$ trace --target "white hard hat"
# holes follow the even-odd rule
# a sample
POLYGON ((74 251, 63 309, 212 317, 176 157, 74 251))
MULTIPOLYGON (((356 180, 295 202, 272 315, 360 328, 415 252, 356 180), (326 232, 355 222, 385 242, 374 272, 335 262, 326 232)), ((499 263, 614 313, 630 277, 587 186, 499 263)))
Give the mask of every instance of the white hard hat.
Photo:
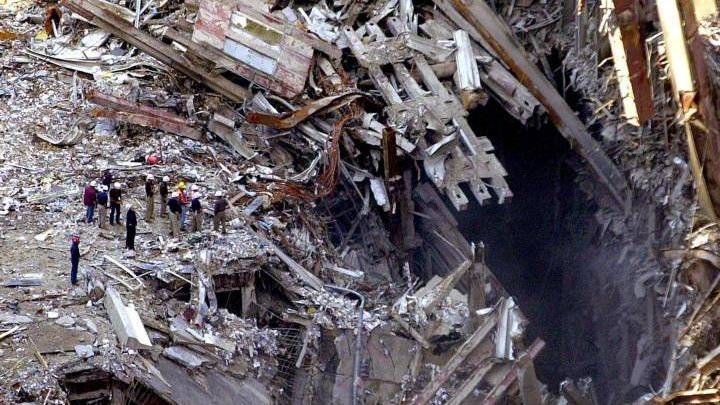
POLYGON ((198 199, 202 197, 202 194, 198 192, 199 193, 194 193, 193 197, 194 199, 198 199))
POLYGON ((121 183, 117 182, 114 183, 114 188, 116 189, 120 189, 121 187, 121 183))
POLYGON ((179 192, 175 191, 176 192, 172 192, 171 197, 179 197, 179 192))
POLYGON ((223 192, 219 190, 215 192, 215 197, 221 197, 223 196, 223 192))
POLYGON ((126 210, 130 210, 128 209, 132 208, 131 204, 126 204, 125 207, 126 210))
POLYGON ((164 176, 162 179, 163 182, 169 182, 170 180, 171 179, 167 176, 164 176))
POLYGON ((95 188, 96 186, 97 188, 97 182, 94 180, 90 182, 90 186, 95 188))
POLYGON ((195 191, 199 190, 199 187, 196 185, 192 185, 191 188, 192 191, 195 191))
POLYGON ((100 191, 106 191, 107 189, 108 188, 104 185, 100 185, 99 188, 100 191))
POLYGON ((153 180, 154 178, 155 177, 151 174, 148 174, 146 177, 147 180, 153 180))

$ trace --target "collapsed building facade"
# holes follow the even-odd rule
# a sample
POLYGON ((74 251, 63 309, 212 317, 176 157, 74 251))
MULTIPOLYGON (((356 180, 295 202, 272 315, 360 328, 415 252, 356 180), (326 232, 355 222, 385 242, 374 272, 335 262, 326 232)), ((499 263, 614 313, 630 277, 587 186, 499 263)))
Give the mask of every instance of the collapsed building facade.
POLYGON ((1 178, 2 295, 0 299, 0 393, 4 402, 193 404, 200 403, 493 403, 555 404, 630 403, 718 403, 716 308, 719 260, 716 95, 720 41, 714 1, 485 1, 480 0, 291 2, 62 0, 58 3, 0 0, 0 135, 3 139, 1 178), (170 240, 165 220, 140 224, 137 256, 121 255, 122 229, 105 230, 81 224, 80 190, 106 168, 115 172, 130 203, 141 208, 145 174, 197 184, 205 196, 224 191, 232 207, 229 235, 206 230, 170 240), (68 288, 67 242, 74 232, 82 237, 82 288, 68 288), (159 156, 160 164, 148 164, 147 155, 159 156))

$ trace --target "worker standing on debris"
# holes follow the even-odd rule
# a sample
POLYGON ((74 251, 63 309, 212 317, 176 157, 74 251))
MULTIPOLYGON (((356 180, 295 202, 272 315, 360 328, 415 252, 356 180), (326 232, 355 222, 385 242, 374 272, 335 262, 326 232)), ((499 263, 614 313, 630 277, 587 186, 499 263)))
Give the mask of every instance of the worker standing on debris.
POLYGON ((188 195, 185 191, 185 183, 182 181, 178 184, 179 200, 181 206, 180 223, 180 229, 185 232, 186 227, 187 215, 188 215, 190 200, 188 195))
POLYGON ((137 219, 136 213, 133 208, 131 204, 127 204, 126 207, 126 249, 134 251, 134 242, 136 233, 137 219))
POLYGON ((102 184, 109 190, 112 184, 113 179, 113 175, 109 169, 106 169, 103 174, 102 179, 102 184))
POLYGON ((70 250, 71 272, 71 282, 72 286, 77 285, 77 275, 79 263, 80 256, 79 245, 80 239, 78 235, 74 234, 71 240, 72 242, 70 250))
POLYGON ((154 206, 155 184, 154 177, 151 173, 146 176, 145 188, 146 198, 146 216, 145 218, 147 222, 152 222, 154 218, 154 206))
POLYGON ((113 188, 110 192, 110 223, 111 226, 115 224, 121 225, 120 220, 120 213, 122 198, 121 183, 117 182, 113 184, 113 188))
POLYGON ((202 206, 200 199, 202 196, 200 192, 194 191, 192 195, 191 208, 191 232, 201 232, 202 230, 203 215, 202 206))
POLYGON ((161 218, 165 217, 166 212, 167 208, 168 198, 168 184, 170 180, 168 176, 164 176, 159 186, 159 192, 161 201, 160 202, 160 216, 161 218))
POLYGON ((93 223, 93 217, 95 208, 97 201, 97 182, 93 180, 85 187, 83 195, 83 202, 86 208, 86 212, 85 223, 93 223))
POLYGON ((97 196, 98 212, 99 224, 99 228, 104 229, 106 228, 107 214, 108 196, 107 192, 108 188, 104 185, 100 185, 100 191, 97 196))
POLYGON ((227 220, 227 215, 226 211, 228 207, 228 202, 223 196, 222 191, 216 191, 215 195, 216 201, 214 207, 214 213, 213 222, 214 230, 218 231, 221 226, 222 230, 222 234, 227 234, 225 221, 227 220))
POLYGON ((170 199, 168 200, 168 204, 171 229, 171 235, 177 239, 180 235, 180 230, 179 225, 181 209, 181 205, 179 199, 180 192, 173 192, 170 199))

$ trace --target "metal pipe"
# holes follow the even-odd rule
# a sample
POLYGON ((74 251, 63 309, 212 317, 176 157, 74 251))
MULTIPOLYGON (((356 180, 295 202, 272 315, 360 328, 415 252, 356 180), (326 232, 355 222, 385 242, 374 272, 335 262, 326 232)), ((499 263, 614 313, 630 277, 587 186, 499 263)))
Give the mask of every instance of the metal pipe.
POLYGON ((361 338, 363 327, 363 317, 365 300, 364 296, 357 291, 342 287, 326 284, 325 287, 329 287, 343 292, 357 296, 360 300, 359 314, 357 327, 355 356, 354 360, 353 377, 353 382, 351 394, 351 405, 357 405, 358 401, 357 392, 359 384, 359 373, 361 356, 360 354, 362 345, 361 338))

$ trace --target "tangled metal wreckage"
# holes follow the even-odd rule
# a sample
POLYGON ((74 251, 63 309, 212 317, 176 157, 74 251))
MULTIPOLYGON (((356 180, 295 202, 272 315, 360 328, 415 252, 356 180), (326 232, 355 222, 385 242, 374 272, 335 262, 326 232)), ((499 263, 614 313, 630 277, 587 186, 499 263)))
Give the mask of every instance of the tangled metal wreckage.
MULTIPOLYGON (((649 295, 674 330, 660 365, 665 379, 645 386, 639 403, 719 403, 718 300, 720 296, 720 230, 715 222, 720 202, 720 138, 715 95, 720 88, 720 28, 714 24, 715 1, 434 0, 425 2, 340 0, 312 3, 217 0, 62 0, 58 3, 0 0, 0 107, 2 224, 3 293, 0 297, 0 392, 5 402, 194 404, 333 403, 459 403, 598 404, 591 379, 565 380, 558 389, 538 382, 533 363, 546 342, 524 336, 528 321, 485 263, 489 251, 460 234, 455 213, 475 204, 508 204, 514 194, 489 138, 476 134, 468 113, 495 102, 524 126, 552 124, 582 159, 578 183, 597 204, 597 219, 612 237, 621 240, 648 210, 662 239, 648 242, 658 266, 633 275, 638 299, 649 295), (115 172, 131 204, 141 206, 145 173, 198 184, 205 195, 224 189, 229 197, 232 229, 228 236, 206 231, 171 240, 162 221, 141 224, 139 254, 120 257, 119 232, 78 225, 80 187, 108 167, 115 172), (66 291, 66 239, 81 231, 83 287, 66 291), (576 114, 566 100, 568 91, 579 95, 590 114, 576 114), (160 155, 161 164, 145 164, 148 154, 160 155), (550 63, 560 49, 561 67, 550 63)), ((633 368, 627 385, 640 385, 646 336, 628 361, 633 368)))

